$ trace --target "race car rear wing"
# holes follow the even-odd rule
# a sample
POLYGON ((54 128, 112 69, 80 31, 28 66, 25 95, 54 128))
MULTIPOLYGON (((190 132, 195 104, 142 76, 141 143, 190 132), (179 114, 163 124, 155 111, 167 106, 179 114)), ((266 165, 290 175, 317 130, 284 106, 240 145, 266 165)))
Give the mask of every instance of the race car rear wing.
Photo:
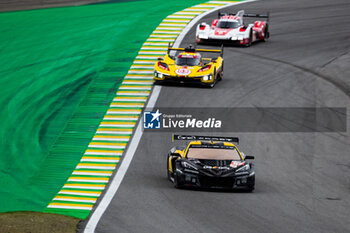
POLYGON ((189 47, 183 48, 173 48, 171 43, 169 42, 168 46, 168 50, 167 53, 169 54, 171 50, 181 51, 190 52, 205 52, 220 53, 220 56, 223 57, 223 54, 224 50, 223 45, 221 45, 221 49, 220 50, 210 49, 198 49, 194 48, 191 44, 189 47))
MULTIPOLYGON (((269 12, 265 13, 267 14, 259 14, 245 13, 244 12, 243 17, 251 17, 262 18, 266 18, 268 22, 269 20, 269 12)), ((219 11, 218 14, 218 18, 222 18, 220 17, 230 15, 234 16, 238 13, 223 13, 219 11)))
POLYGON ((212 136, 203 136, 185 135, 179 135, 173 134, 172 137, 172 141, 179 140, 193 140, 206 141, 210 141, 227 142, 235 142, 238 144, 239 142, 239 138, 235 137, 230 137, 212 136))

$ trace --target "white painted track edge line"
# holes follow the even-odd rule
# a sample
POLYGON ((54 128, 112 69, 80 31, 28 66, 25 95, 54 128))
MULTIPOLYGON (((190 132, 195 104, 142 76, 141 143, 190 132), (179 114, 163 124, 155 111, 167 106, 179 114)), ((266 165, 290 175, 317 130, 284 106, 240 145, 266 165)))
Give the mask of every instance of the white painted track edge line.
MULTIPOLYGON (((94 233, 97 225, 100 219, 115 195, 125 175, 135 153, 143 133, 142 128, 142 124, 141 119, 138 123, 137 128, 124 157, 121 164, 111 182, 105 194, 100 202, 89 219, 87 225, 85 226, 84 233, 94 233)), ((192 20, 184 29, 177 38, 173 45, 173 47, 179 46, 185 36, 192 27, 200 20, 205 16, 217 10, 239 4, 253 2, 258 1, 259 0, 245 0, 247 1, 237 2, 233 3, 222 6, 216 7, 206 12, 199 15, 192 20)), ((146 108, 153 109, 157 100, 161 90, 161 86, 155 85, 153 90, 149 98, 146 108)))

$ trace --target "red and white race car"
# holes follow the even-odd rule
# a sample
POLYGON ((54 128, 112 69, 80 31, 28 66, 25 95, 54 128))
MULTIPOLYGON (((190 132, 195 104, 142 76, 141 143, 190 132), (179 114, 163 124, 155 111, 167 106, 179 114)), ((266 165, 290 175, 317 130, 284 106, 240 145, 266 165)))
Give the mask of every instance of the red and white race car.
POLYGON ((241 45, 250 46, 253 42, 260 41, 266 41, 269 37, 268 20, 269 22, 269 14, 245 14, 243 9, 236 14, 232 13, 218 13, 218 19, 214 19, 211 26, 204 22, 198 25, 196 31, 196 39, 197 43, 214 42, 233 44, 235 43, 241 45), (266 18, 266 21, 256 21, 252 23, 246 25, 242 22, 244 17, 266 18))

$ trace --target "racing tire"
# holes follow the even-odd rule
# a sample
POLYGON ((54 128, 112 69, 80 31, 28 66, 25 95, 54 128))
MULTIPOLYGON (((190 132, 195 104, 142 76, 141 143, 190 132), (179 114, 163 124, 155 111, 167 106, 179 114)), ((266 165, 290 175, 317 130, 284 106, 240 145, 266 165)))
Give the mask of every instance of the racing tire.
POLYGON ((175 165, 173 169, 174 173, 173 171, 173 175, 174 183, 173 181, 174 186, 176 189, 180 189, 183 188, 184 183, 182 182, 184 181, 181 181, 177 174, 177 163, 175 163, 175 165))
MULTIPOLYGON (((247 187, 246 191, 248 192, 252 192, 255 188, 255 176, 254 176, 250 178, 251 180, 251 182, 247 187)), ((253 164, 252 166, 254 166, 253 164)))
POLYGON ((171 180, 171 172, 169 170, 169 157, 168 155, 167 164, 167 176, 168 180, 172 181, 171 180))
POLYGON ((183 186, 179 180, 179 178, 177 176, 176 171, 174 174, 174 187, 177 189, 181 189, 183 186))
POLYGON ((218 81, 221 81, 223 79, 223 75, 222 70, 219 75, 218 81))
POLYGON ((171 173, 168 169, 167 173, 167 177, 170 182, 171 180, 171 173))
POLYGON ((224 72, 223 74, 224 70, 224 62, 222 62, 222 65, 221 70, 219 74, 219 79, 217 79, 221 81, 223 78, 224 72))
POLYGON ((253 192, 255 188, 255 185, 249 185, 246 190, 246 192, 253 192))
POLYGON ((214 78, 213 83, 209 84, 209 87, 212 88, 214 87, 217 81, 217 79, 216 75, 219 75, 216 73, 216 69, 215 67, 213 74, 213 80, 214 78))
POLYGON ((252 43, 252 36, 253 38, 252 32, 253 34, 252 29, 249 34, 249 41, 247 45, 246 43, 246 47, 250 47, 252 43))
POLYGON ((263 41, 266 42, 267 42, 267 41, 269 37, 269 34, 268 25, 267 23, 265 29, 264 33, 264 37, 263 41))

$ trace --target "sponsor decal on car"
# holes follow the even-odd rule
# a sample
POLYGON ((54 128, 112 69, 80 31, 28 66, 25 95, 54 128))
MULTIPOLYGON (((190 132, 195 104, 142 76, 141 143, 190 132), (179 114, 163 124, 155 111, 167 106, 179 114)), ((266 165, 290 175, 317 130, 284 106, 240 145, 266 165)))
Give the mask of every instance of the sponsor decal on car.
POLYGON ((233 30, 231 29, 223 29, 217 28, 219 29, 216 29, 214 33, 216 34, 214 35, 225 35, 231 31, 233 30))
POLYGON ((205 169, 209 169, 210 171, 210 169, 219 170, 229 170, 230 168, 231 167, 219 166, 210 166, 206 165, 202 167, 205 169))
POLYGON ((236 161, 232 161, 230 165, 230 167, 234 168, 238 168, 237 167, 245 164, 245 162, 236 161))
POLYGON ((190 70, 186 68, 181 68, 176 70, 175 69, 175 73, 179 75, 187 75, 191 74, 191 70, 190 70))

